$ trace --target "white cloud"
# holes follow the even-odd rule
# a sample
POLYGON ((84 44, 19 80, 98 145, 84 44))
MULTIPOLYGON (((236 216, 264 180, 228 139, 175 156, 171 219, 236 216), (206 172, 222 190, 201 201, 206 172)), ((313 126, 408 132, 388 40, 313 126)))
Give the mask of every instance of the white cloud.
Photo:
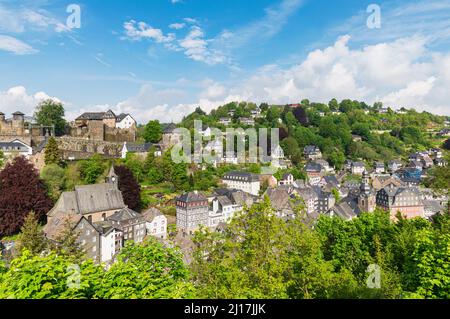
POLYGON ((173 41, 175 37, 174 34, 169 33, 166 37, 163 33, 161 29, 154 28, 144 22, 137 22, 133 20, 124 23, 124 27, 126 36, 126 38, 132 40, 139 41, 143 39, 149 39, 153 40, 158 43, 168 43, 173 41))
POLYGON ((199 61, 208 64, 212 65, 225 63, 228 59, 218 50, 208 48, 210 40, 205 40, 203 30, 197 26, 192 26, 190 31, 186 37, 178 41, 179 46, 184 49, 184 54, 194 61, 199 61))
POLYGON ((138 95, 118 104, 133 113, 143 122, 155 118, 167 122, 178 121, 201 105, 205 112, 231 101, 252 101, 257 103, 266 102, 280 104, 300 102, 304 97, 314 101, 326 103, 333 98, 340 100, 349 98, 361 100, 371 104, 381 100, 388 106, 395 108, 405 107, 414 108, 420 111, 426 110, 434 113, 450 115, 450 102, 448 93, 450 86, 450 53, 435 53, 426 48, 427 42, 421 37, 402 38, 395 41, 377 44, 355 49, 349 47, 350 36, 341 36, 331 46, 310 52, 299 64, 285 68, 274 65, 266 65, 248 77, 231 84, 220 83, 209 79, 200 82, 194 92, 185 90, 187 79, 177 85, 180 89, 166 90, 158 90, 153 87, 144 85, 138 95))
POLYGON ((172 23, 174 24, 170 24, 169 27, 169 28, 177 30, 183 29, 186 25, 185 23, 172 23))
POLYGON ((9 89, 5 91, 0 91, 0 110, 8 116, 9 115, 16 111, 20 111, 26 114, 31 116, 34 112, 37 105, 42 101, 48 99, 52 99, 56 101, 60 101, 58 98, 49 96, 48 94, 44 92, 28 93, 25 87, 21 86, 17 86, 9 89))
POLYGON ((34 54, 38 52, 38 51, 29 45, 24 42, 13 37, 4 35, 0 35, 0 51, 5 51, 18 55, 25 55, 34 54))
POLYGON ((32 9, 17 8, 7 7, 1 4, 0 5, 0 31, 16 33, 22 33, 28 30, 37 31, 46 30, 51 28, 54 31, 58 33, 70 31, 68 27, 57 19, 51 16, 47 11, 40 9, 36 10, 32 9))

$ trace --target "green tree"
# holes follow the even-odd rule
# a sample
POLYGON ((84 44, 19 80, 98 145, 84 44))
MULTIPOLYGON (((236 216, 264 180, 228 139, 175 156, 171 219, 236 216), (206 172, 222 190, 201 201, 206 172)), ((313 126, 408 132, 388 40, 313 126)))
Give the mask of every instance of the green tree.
POLYGON ((46 165, 55 164, 59 165, 61 162, 62 158, 61 151, 60 151, 56 140, 54 137, 50 137, 45 148, 45 163, 46 165))
POLYGON ((91 158, 87 160, 83 160, 80 164, 80 174, 85 183, 89 184, 93 184, 97 182, 98 178, 103 174, 106 168, 106 164, 101 155, 99 154, 94 154, 91 158))
POLYGON ((181 252, 175 248, 167 248, 153 238, 149 238, 143 243, 139 245, 132 243, 127 243, 119 255, 118 260, 109 270, 105 275, 100 288, 96 293, 96 297, 106 299, 120 299, 124 298, 141 299, 168 299, 191 298, 194 296, 194 287, 189 281, 189 272, 183 262, 181 252))
POLYGON ((56 164, 49 164, 43 168, 40 176, 46 185, 50 196, 53 200, 57 200, 64 188, 66 179, 66 175, 65 170, 56 164))
POLYGON ((66 123, 64 118, 65 112, 62 103, 50 99, 40 102, 36 109, 35 115, 34 115, 36 119, 38 124, 46 126, 55 126, 55 134, 58 136, 63 135, 65 131, 66 123))
POLYGON ((53 249, 55 251, 60 255, 65 256, 72 261, 76 263, 79 263, 86 259, 86 254, 79 240, 80 234, 75 228, 76 224, 72 221, 69 218, 64 221, 62 232, 57 236, 53 249))
POLYGON ((34 212, 30 212, 26 217, 20 233, 17 240, 18 244, 19 251, 25 250, 25 249, 34 255, 40 254, 42 252, 47 248, 47 241, 43 232, 37 220, 34 212))
POLYGON ((146 142, 157 143, 161 140, 162 134, 162 129, 161 125, 158 120, 153 120, 151 121, 150 121, 146 124, 143 136, 146 142))
POLYGON ((56 254, 52 252, 48 255, 44 256, 34 255, 25 249, 20 257, 13 260, 7 272, 0 276, 0 299, 86 299, 93 298, 100 287, 103 271, 101 267, 94 265, 93 261, 88 261, 78 264, 74 264, 72 260, 66 258, 65 256, 56 254))

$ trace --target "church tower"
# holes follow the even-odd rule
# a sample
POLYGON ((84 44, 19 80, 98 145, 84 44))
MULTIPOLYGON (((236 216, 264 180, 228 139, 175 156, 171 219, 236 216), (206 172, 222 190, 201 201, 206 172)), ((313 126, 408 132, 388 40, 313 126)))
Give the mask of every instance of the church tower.
POLYGON ((362 212, 372 212, 375 210, 376 206, 376 195, 372 188, 371 189, 370 180, 370 176, 366 170, 363 175, 362 182, 360 188, 360 193, 358 197, 358 205, 359 207, 362 212))
POLYGON ((106 178, 106 183, 112 184, 114 188, 118 190, 118 179, 119 179, 117 174, 116 174, 114 169, 114 165, 112 165, 107 177, 106 178))

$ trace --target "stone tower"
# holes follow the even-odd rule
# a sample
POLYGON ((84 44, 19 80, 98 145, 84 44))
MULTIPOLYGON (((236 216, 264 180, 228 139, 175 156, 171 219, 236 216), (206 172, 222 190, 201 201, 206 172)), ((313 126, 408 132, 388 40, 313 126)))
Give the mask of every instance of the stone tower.
POLYGON ((363 175, 362 182, 360 188, 360 193, 358 197, 358 205, 359 207, 362 212, 372 212, 375 210, 376 206, 376 195, 370 184, 370 177, 367 171, 365 171, 363 175))

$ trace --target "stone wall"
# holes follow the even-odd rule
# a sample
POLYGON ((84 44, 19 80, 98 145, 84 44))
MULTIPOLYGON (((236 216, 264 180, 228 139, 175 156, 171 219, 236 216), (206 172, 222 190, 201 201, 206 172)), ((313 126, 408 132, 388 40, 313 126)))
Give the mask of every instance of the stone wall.
POLYGON ((71 128, 70 136, 74 137, 83 138, 95 141, 120 142, 136 142, 136 129, 135 127, 128 129, 122 129, 108 126, 102 121, 88 121, 86 126, 77 126, 71 128))
POLYGON ((111 158, 120 158, 123 145, 122 143, 109 142, 103 141, 97 141, 91 140, 72 137, 58 137, 57 140, 59 148, 62 151, 64 159, 75 159, 75 160, 88 158, 95 154, 100 154, 106 157, 111 158))

